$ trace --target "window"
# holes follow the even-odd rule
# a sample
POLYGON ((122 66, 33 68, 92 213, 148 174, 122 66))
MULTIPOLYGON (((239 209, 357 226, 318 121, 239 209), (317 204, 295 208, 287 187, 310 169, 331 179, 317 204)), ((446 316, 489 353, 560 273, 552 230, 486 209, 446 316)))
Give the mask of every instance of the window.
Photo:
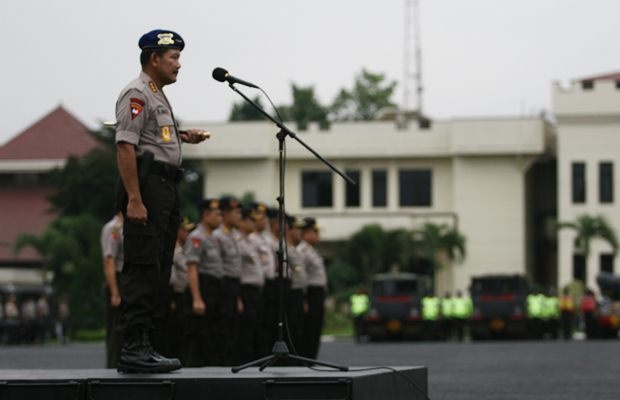
POLYGON ((602 203, 613 203, 613 162, 600 162, 599 165, 599 201, 602 203))
POLYGON ((612 254, 601 254, 600 257, 600 272, 604 272, 613 273, 614 271, 614 255, 612 254))
POLYGON ((592 80, 585 80, 581 82, 582 84, 582 89, 585 90, 592 90, 594 87, 594 81, 592 80))
POLYGON ((586 171, 586 167, 585 163, 581 162, 572 162, 572 199, 573 203, 586 203, 586 180, 585 175, 586 171))
POLYGON ((332 207, 332 172, 312 171, 302 171, 302 207, 332 207))
POLYGON ((373 207, 387 207, 387 174, 386 170, 372 170, 372 203, 373 207))
POLYGON ((586 275, 586 271, 585 256, 578 254, 573 254, 573 278, 582 282, 585 282, 586 275))
POLYGON ((360 170, 345 170, 346 175, 350 177, 357 185, 353 185, 345 181, 345 203, 346 207, 360 207, 360 170))
POLYGON ((400 206, 432 206, 432 174, 431 170, 422 170, 412 169, 410 170, 399 170, 399 177, 400 206))

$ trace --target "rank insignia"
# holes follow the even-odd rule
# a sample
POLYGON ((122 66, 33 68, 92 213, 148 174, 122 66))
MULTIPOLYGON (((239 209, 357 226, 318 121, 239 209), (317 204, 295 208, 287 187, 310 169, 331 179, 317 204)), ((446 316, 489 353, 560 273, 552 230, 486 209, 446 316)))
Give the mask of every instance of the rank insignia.
POLYGON ((132 120, 136 118, 142 111, 145 104, 141 99, 137 98, 130 98, 130 106, 131 118, 132 120))
POLYGON ((161 137, 164 142, 170 142, 171 140, 171 131, 170 126, 163 126, 161 129, 161 137))
POLYGON ((158 91, 158 90, 155 84, 151 81, 150 81, 148 85, 149 85, 150 90, 154 93, 157 93, 158 91))
POLYGON ((195 250, 196 249, 200 248, 201 243, 201 239, 197 237, 193 237, 195 238, 192 238, 192 246, 195 250))

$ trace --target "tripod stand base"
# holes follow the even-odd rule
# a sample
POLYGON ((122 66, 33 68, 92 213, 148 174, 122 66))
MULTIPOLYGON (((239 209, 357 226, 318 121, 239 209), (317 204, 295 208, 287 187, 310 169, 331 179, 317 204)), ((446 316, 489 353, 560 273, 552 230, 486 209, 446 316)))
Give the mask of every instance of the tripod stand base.
POLYGON ((263 371, 264 369, 273 365, 280 360, 292 360, 299 361, 302 365, 311 366, 321 366, 331 368, 345 372, 349 370, 349 367, 336 365, 312 359, 290 354, 286 343, 282 341, 276 341, 272 349, 272 354, 268 356, 255 360, 239 366, 232 367, 231 372, 236 373, 250 367, 259 367, 259 371, 263 371))

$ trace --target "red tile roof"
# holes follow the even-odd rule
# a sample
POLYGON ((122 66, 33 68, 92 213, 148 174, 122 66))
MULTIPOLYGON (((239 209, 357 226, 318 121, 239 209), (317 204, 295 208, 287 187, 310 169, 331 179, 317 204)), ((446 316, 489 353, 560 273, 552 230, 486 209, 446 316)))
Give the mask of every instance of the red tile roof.
POLYGON ((89 134, 86 126, 65 110, 62 106, 58 107, 8 142, 0 147, 0 160, 33 159, 65 159, 71 155, 81 156, 98 146, 98 142, 89 134))
POLYGON ((39 236, 56 215, 49 212, 50 206, 46 198, 55 191, 50 188, 27 188, 19 189, 14 188, 10 189, 0 190, 0 219, 1 223, 0 236, 0 261, 5 262, 9 260, 24 261, 41 261, 41 257, 32 247, 26 247, 17 255, 13 254, 12 247, 19 235, 23 233, 31 233, 39 236))
POLYGON ((579 81, 588 81, 609 80, 620 80, 620 72, 615 72, 611 73, 600 75, 583 78, 579 79, 579 81))

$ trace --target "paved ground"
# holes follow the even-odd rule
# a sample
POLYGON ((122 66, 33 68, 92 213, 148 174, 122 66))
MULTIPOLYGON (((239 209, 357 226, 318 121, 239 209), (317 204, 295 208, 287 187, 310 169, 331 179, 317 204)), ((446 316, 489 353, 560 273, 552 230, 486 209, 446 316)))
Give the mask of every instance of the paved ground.
MULTIPOLYGON (((430 397, 435 400, 504 399, 509 400, 534 399, 575 400, 579 399, 620 400, 620 341, 568 342, 521 342, 457 343, 388 343, 356 344, 350 341, 337 341, 332 343, 323 343, 320 356, 321 360, 352 366, 391 365, 423 365, 429 367, 430 397)), ((54 369, 101 368, 103 364, 103 344, 70 344, 65 346, 34 346, 0 347, 0 369, 54 369)))

